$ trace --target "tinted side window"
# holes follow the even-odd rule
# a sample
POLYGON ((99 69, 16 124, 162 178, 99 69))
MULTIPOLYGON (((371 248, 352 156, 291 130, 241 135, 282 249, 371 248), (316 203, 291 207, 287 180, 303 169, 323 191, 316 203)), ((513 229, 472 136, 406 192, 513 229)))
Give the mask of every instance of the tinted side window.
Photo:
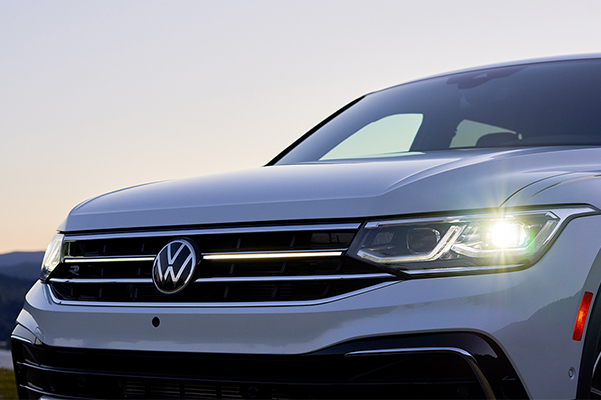
POLYGON ((370 123, 351 135, 319 159, 322 160, 327 160, 351 158, 360 158, 393 156, 399 153, 408 152, 411 147, 423 120, 423 114, 393 114, 370 123))

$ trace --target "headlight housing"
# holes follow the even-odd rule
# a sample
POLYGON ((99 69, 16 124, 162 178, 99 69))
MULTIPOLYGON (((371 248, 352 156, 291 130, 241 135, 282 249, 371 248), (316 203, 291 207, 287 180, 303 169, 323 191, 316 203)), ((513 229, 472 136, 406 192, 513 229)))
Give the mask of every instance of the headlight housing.
POLYGON ((61 261, 64 235, 57 233, 53 237, 50 243, 47 248, 42 262, 40 279, 45 282, 51 273, 54 269, 61 261))
POLYGON ((348 253, 353 257, 375 264, 394 273, 400 274, 419 275, 471 273, 482 271, 516 269, 533 264, 541 257, 563 227, 569 220, 579 216, 598 214, 598 210, 589 206, 577 206, 530 210, 501 210, 495 212, 432 218, 371 221, 365 224, 355 239, 348 253))

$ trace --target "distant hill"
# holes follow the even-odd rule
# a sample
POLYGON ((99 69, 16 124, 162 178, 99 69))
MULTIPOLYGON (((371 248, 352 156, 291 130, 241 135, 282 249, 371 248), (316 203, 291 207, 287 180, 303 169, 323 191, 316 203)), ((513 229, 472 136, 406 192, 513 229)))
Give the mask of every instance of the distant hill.
POLYGON ((40 268, 44 252, 13 252, 15 253, 0 254, 0 348, 7 347, 10 339, 10 335, 15 325, 16 318, 22 307, 25 295, 29 289, 37 280, 40 274, 40 268))
POLYGON ((0 348, 7 347, 13 329, 15 325, 15 321, 23 305, 25 295, 30 288, 35 283, 36 279, 22 279, 0 275, 0 348))
POLYGON ((37 279, 39 276, 41 263, 44 255, 44 251, 40 251, 36 252, 15 252, 4 254, 0 254, 0 274, 6 276, 27 279, 37 279))
POLYGON ((44 251, 36 251, 32 252, 13 252, 4 254, 0 254, 0 268, 7 266, 13 266, 24 263, 37 263, 41 264, 44 255, 44 251))
POLYGON ((0 254, 0 268, 7 267, 13 267, 20 264, 29 263, 33 263, 42 264, 42 260, 44 257, 44 251, 16 251, 12 253, 0 254))

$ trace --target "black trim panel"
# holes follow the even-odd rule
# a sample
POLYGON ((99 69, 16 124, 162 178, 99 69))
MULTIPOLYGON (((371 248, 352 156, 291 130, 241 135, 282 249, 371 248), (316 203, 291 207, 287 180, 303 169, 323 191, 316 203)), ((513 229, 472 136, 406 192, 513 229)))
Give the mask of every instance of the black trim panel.
POLYGON ((482 336, 471 333, 443 333, 426 335, 385 337, 348 342, 311 353, 299 355, 256 355, 172 353, 168 352, 112 351, 63 348, 29 344, 12 340, 20 398, 37 398, 43 393, 59 397, 86 398, 388 398, 484 398, 486 395, 473 371, 463 358, 456 354, 441 352, 396 354, 350 357, 344 356, 351 352, 385 349, 420 348, 459 348, 470 353, 497 398, 523 399, 528 396, 507 359, 493 342, 482 336))

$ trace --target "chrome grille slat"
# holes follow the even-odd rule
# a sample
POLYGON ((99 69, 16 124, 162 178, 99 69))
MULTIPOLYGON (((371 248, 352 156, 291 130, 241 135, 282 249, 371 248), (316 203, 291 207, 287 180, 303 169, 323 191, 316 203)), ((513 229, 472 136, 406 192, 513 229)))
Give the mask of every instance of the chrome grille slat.
POLYGON ((346 257, 345 253, 357 232, 359 223, 345 224, 325 224, 273 227, 184 230, 106 234, 66 235, 66 247, 63 259, 50 276, 49 281, 53 298, 63 304, 126 304, 135 305, 160 304, 279 303, 296 301, 305 302, 334 298, 384 283, 396 280, 394 276, 365 263, 346 257), (200 250, 200 261, 191 285, 179 293, 167 295, 159 292, 152 279, 152 268, 156 254, 169 242, 182 239, 181 233, 200 250))
POLYGON ((148 278, 144 278, 118 279, 76 279, 78 278, 70 279, 53 278, 49 280, 52 283, 59 283, 82 284, 133 284, 148 283, 152 284, 152 279, 148 278))
MULTIPOLYGON (((254 282, 299 281, 315 281, 320 280, 324 281, 354 279, 363 279, 394 278, 393 275, 386 273, 375 273, 372 274, 326 275, 304 276, 271 276, 243 277, 229 278, 225 277, 199 278, 193 282, 197 283, 230 282, 254 282)), ((146 279, 142 278, 136 279, 68 279, 52 278, 49 282, 56 283, 91 284, 105 283, 106 284, 114 283, 118 284, 129 283, 153 283, 152 279, 146 279)))
POLYGON ((305 250, 295 251, 281 251, 263 252, 259 251, 255 252, 235 252, 213 253, 203 253, 201 258, 208 260, 240 260, 263 259, 275 259, 298 258, 334 257, 338 257, 342 255, 346 249, 335 249, 331 250, 313 250, 309 251, 305 250))
POLYGON ((326 231, 356 230, 360 227, 360 223, 346 223, 344 224, 328 224, 306 225, 289 225, 275 226, 253 227, 212 228, 198 229, 185 229, 157 231, 103 233, 101 234, 95 233, 72 235, 67 236, 67 241, 76 241, 96 239, 144 238, 149 237, 168 237, 198 235, 229 234, 258 233, 292 231, 298 232, 309 231, 326 231))
POLYGON ((133 262, 154 261, 155 255, 150 256, 139 256, 117 257, 64 257, 63 260, 64 263, 69 263, 73 264, 82 263, 88 263, 111 262, 133 262))
MULTIPOLYGON (((255 252, 236 252, 204 253, 201 254, 202 259, 211 260, 234 260, 257 259, 270 259, 275 258, 279 259, 292 258, 306 258, 329 257, 340 257, 346 249, 334 249, 332 250, 317 250, 279 251, 263 252, 259 251, 255 252)), ((64 257, 62 262, 74 264, 81 263, 116 262, 130 262, 153 261, 157 255, 146 255, 148 256, 106 257, 64 257)))

